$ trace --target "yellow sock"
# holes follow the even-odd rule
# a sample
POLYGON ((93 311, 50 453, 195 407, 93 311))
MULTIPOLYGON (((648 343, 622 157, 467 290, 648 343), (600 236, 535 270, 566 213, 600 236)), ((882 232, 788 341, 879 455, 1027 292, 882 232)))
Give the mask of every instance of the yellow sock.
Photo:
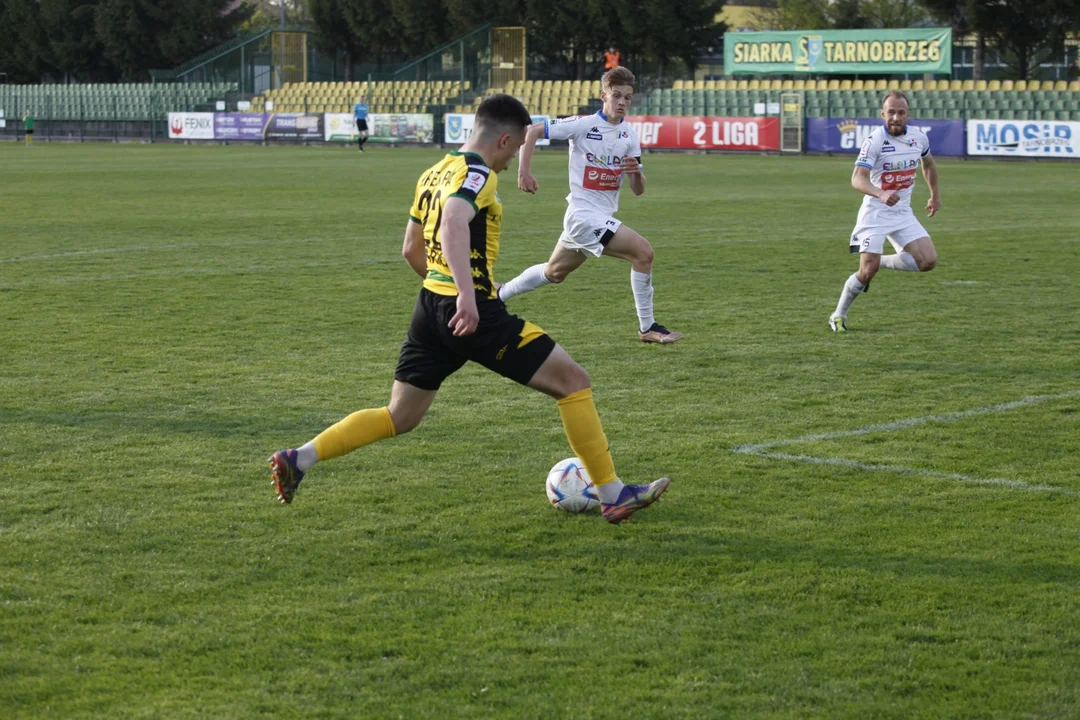
POLYGON ((395 437, 396 433, 391 415, 387 407, 357 411, 320 433, 313 442, 320 461, 342 456, 368 444, 381 440, 395 437))
POLYGON ((558 401, 559 410, 571 448, 584 464, 594 484, 598 486, 614 481, 617 477, 606 437, 593 401, 593 395, 590 387, 570 395, 558 401))

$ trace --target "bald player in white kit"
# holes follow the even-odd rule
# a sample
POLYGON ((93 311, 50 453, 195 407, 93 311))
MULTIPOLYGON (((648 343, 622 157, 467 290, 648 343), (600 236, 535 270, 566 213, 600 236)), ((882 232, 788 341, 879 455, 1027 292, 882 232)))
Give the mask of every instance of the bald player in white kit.
POLYGON ((881 114, 884 121, 863 143, 851 180, 851 185, 865 195, 850 242, 850 251, 861 253, 859 270, 847 279, 836 309, 829 319, 829 328, 835 332, 847 331, 846 318, 850 306, 860 294, 868 291, 869 285, 879 268, 916 272, 928 272, 938 264, 936 250, 929 235, 915 216, 910 201, 920 164, 931 194, 925 208, 931 218, 941 207, 937 170, 926 133, 907 126, 909 107, 906 95, 893 90, 885 97, 881 114), (896 253, 882 257, 886 238, 893 246, 896 253))
POLYGON ((620 67, 603 74, 601 95, 603 110, 593 115, 567 118, 531 125, 520 153, 518 187, 525 192, 536 193, 539 185, 531 172, 531 161, 536 142, 540 137, 569 140, 570 193, 561 236, 548 262, 532 266, 497 290, 502 301, 551 283, 560 283, 591 256, 607 255, 628 260, 632 265, 631 282, 639 324, 639 338, 642 342, 668 344, 683 338, 683 333, 670 330, 656 322, 653 311, 652 267, 654 252, 647 240, 615 218, 621 186, 625 177, 636 196, 645 191, 645 177, 640 163, 641 147, 637 133, 624 119, 633 97, 635 77, 628 69, 620 67))

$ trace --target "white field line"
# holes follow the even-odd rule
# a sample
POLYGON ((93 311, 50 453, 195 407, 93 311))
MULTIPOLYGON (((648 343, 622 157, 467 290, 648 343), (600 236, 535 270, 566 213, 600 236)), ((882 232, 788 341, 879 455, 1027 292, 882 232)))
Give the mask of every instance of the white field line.
POLYGON ((1034 485, 1018 481, 994 478, 980 478, 952 473, 944 473, 901 466, 863 463, 846 459, 792 454, 770 451, 771 448, 837 438, 859 436, 874 433, 889 433, 930 422, 953 423, 979 415, 999 413, 1036 404, 1080 396, 1080 390, 1052 395, 1030 396, 1016 401, 962 411, 911 418, 844 431, 806 435, 794 438, 775 440, 762 443, 736 446, 732 448, 734 452, 778 459, 817 464, 835 465, 871 471, 882 471, 952 480, 969 483, 1005 487, 1016 489, 1050 492, 1072 495, 1080 494, 1076 491, 1044 485, 1034 485))

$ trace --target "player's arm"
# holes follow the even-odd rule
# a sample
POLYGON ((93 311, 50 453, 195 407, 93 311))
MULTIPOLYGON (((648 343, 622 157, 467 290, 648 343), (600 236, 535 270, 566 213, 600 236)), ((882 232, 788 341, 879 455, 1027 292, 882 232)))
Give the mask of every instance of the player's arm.
POLYGON ((622 168, 623 174, 627 176, 630 183, 631 189, 636 196, 642 195, 645 191, 646 179, 639 158, 635 157, 627 157, 622 168))
POLYGON ((933 217, 937 211, 941 209, 942 204, 940 198, 938 183, 938 174, 935 160, 928 150, 926 155, 922 159, 922 166, 923 174, 931 193, 928 201, 926 207, 929 216, 933 217))
POLYGON ((537 122, 528 128, 524 142, 519 152, 518 187, 525 192, 534 193, 538 191, 538 183, 531 172, 531 162, 537 141, 545 135, 545 122, 537 122))
POLYGON ((402 255, 410 267, 422 278, 426 278, 426 256, 423 226, 418 219, 410 217, 404 236, 402 255))
POLYGON ((455 336, 465 336, 475 332, 479 320, 470 259, 470 236, 469 225, 477 213, 475 205, 466 198, 452 196, 445 201, 439 232, 443 253, 457 288, 457 311, 448 324, 455 336))
POLYGON ((857 165, 854 170, 851 181, 852 187, 865 194, 878 199, 888 206, 893 206, 899 201, 900 197, 896 191, 887 191, 874 186, 870 178, 870 169, 859 165, 857 165))

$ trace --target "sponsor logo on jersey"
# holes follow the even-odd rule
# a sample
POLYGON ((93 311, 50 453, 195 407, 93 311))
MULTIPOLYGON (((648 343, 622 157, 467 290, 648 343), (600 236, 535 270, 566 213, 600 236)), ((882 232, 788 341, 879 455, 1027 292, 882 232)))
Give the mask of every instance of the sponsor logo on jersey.
POLYGON ((629 134, 627 131, 623 130, 618 132, 617 137, 619 139, 627 139, 629 138, 629 134))
POLYGON ((901 190, 909 188, 914 185, 916 173, 915 169, 886 173, 881 176, 882 190, 901 190))
POLYGON ((891 144, 887 139, 883 143, 881 150, 882 153, 895 152, 896 147, 891 144))
POLYGON ((586 167, 585 170, 582 184, 585 189, 603 191, 617 191, 620 187, 621 171, 616 169, 601 168, 593 167, 586 167))
POLYGON ((621 165, 622 161, 622 157, 620 156, 603 154, 595 154, 590 152, 586 152, 585 155, 587 162, 594 165, 603 165, 611 167, 617 167, 621 165))
POLYGON ((884 162, 882 165, 882 170, 887 172, 892 171, 899 171, 918 168, 920 162, 920 158, 913 158, 892 162, 884 162))
POLYGON ((469 171, 462 185, 463 189, 470 191, 477 194, 483 187, 488 176, 479 172, 469 171))
POLYGON ((603 140, 603 136, 598 133, 593 133, 591 132, 586 134, 586 139, 595 140, 599 141, 603 140))

